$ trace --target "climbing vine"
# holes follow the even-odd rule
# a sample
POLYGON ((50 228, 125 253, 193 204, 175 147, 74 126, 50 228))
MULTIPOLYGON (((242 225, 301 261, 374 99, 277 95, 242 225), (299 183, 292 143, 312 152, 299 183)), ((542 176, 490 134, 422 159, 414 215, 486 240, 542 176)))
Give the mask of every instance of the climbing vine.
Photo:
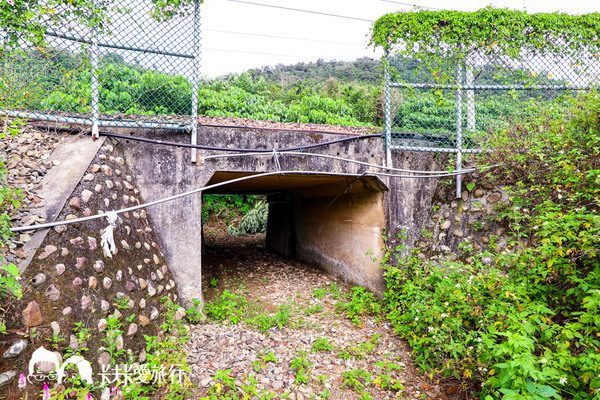
MULTIPOLYGON (((75 23, 85 27, 104 31, 108 29, 111 15, 127 13, 129 9, 114 0, 51 0, 47 1, 33 0, 0 0, 0 30, 3 34, 3 40, 5 46, 15 47, 19 45, 19 41, 25 41, 41 47, 45 42, 44 33, 48 27, 66 26, 75 23)), ((182 16, 188 14, 192 8, 195 0, 152 0, 153 8, 149 15, 158 21, 165 21, 177 16, 182 16)))
POLYGON ((413 12, 399 12, 384 15, 376 21, 372 30, 370 45, 381 47, 398 55, 417 59, 430 64, 439 64, 444 60, 453 59, 460 62, 466 60, 468 56, 474 53, 497 57, 508 57, 514 60, 522 60, 536 56, 550 56, 570 62, 572 66, 584 68, 590 61, 600 63, 600 12, 581 15, 571 15, 563 13, 540 13, 532 14, 522 11, 487 7, 475 12, 465 12, 445 10, 438 11, 420 10, 413 12))

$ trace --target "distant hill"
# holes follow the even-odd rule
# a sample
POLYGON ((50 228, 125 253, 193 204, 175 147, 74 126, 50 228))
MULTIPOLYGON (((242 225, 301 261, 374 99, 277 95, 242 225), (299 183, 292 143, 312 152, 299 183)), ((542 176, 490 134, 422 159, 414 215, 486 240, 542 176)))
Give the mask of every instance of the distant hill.
POLYGON ((324 61, 321 59, 315 62, 305 63, 303 62, 292 65, 284 65, 280 64, 274 67, 269 66, 253 69, 247 71, 254 79, 258 79, 262 77, 266 82, 279 85, 285 87, 296 84, 301 81, 311 84, 325 84, 329 79, 333 78, 341 83, 356 83, 374 85, 379 85, 382 81, 382 72, 380 60, 375 60, 367 57, 363 57, 353 61, 324 61))

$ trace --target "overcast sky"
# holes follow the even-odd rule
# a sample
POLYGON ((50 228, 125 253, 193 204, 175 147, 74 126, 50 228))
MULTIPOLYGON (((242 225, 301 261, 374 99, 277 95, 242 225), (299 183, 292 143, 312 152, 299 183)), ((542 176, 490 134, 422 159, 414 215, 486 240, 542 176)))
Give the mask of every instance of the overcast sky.
POLYGON ((327 60, 351 60, 365 56, 377 58, 382 55, 367 47, 369 32, 373 21, 384 14, 401 10, 412 10, 411 4, 427 7, 472 11, 491 5, 504 8, 525 9, 529 12, 550 12, 587 13, 600 11, 600 2, 596 0, 459 0, 453 1, 439 0, 248 0, 206 0, 201 9, 202 27, 202 75, 212 77, 266 65, 290 64, 315 61, 320 58, 327 60), (268 7, 263 5, 273 5, 297 10, 268 7), (333 14, 340 16, 322 15, 316 13, 333 14))

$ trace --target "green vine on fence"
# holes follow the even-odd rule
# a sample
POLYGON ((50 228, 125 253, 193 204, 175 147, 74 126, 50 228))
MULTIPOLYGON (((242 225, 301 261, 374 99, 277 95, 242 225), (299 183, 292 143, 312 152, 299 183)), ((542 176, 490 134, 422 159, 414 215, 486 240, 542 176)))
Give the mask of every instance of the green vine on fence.
POLYGON ((567 58, 576 63, 589 59, 590 55, 600 62, 600 12, 581 15, 571 15, 564 13, 538 13, 532 14, 522 11, 487 7, 474 12, 417 10, 416 12, 399 12, 387 14, 379 18, 374 24, 370 44, 390 51, 399 48, 398 54, 423 59, 455 58, 462 61, 472 52, 481 52, 498 56, 506 56, 517 60, 532 56, 557 55, 567 58))
MULTIPOLYGON (((0 5, 0 30, 3 34, 3 46, 16 47, 23 41, 39 46, 45 46, 44 32, 49 28, 64 26, 73 23, 102 32, 109 31, 110 14, 124 14, 130 12, 128 8, 121 5, 116 0, 51 0, 47 1, 33 0, 1 0, 0 5)), ((175 17, 188 15, 191 11, 195 0, 152 0, 153 8, 149 15, 159 22, 169 20, 175 17)), ((201 4, 203 0, 198 0, 201 4)))

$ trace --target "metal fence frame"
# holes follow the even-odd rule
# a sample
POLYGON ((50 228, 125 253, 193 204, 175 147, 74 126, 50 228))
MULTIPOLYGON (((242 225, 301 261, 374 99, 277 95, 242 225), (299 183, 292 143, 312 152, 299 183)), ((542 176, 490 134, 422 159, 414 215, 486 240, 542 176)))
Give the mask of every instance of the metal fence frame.
MULTIPOLYGON (((487 150, 480 148, 465 148, 463 140, 463 104, 466 103, 466 130, 474 132, 477 118, 475 106, 475 93, 482 91, 495 91, 495 92, 512 90, 521 91, 576 91, 598 89, 596 85, 575 85, 571 86, 561 85, 474 85, 473 64, 470 56, 464 64, 459 64, 456 70, 456 85, 441 84, 394 82, 391 77, 389 65, 390 55, 389 49, 384 56, 384 96, 385 100, 384 111, 384 127, 386 159, 387 167, 392 167, 392 151, 396 150, 444 153, 456 153, 456 170, 462 169, 463 154, 480 153, 487 150), (456 146, 449 148, 394 145, 393 132, 392 100, 390 92, 390 88, 423 89, 438 89, 451 90, 455 92, 456 100, 455 104, 456 116, 455 130, 456 146), (464 69, 465 74, 461 73, 464 69)), ((460 199, 462 192, 462 177, 459 173, 456 178, 456 197, 460 199)), ((600 78, 600 68, 596 73, 600 78)))
MULTIPOLYGON (((136 128, 155 128, 186 131, 191 133, 191 144, 197 144, 198 95, 200 80, 201 56, 201 33, 200 0, 195 0, 193 8, 193 46, 191 54, 179 52, 171 52, 149 47, 145 48, 100 42, 98 33, 92 30, 90 39, 62 33, 47 29, 45 33, 46 37, 63 39, 70 42, 88 45, 90 50, 91 94, 90 98, 91 108, 91 117, 83 118, 51 115, 51 114, 5 109, 0 108, 0 114, 12 117, 62 123, 71 123, 90 126, 93 140, 98 139, 100 127, 136 128), (187 59, 191 59, 193 64, 190 81, 192 87, 191 94, 191 108, 189 114, 189 123, 184 125, 175 123, 161 122, 127 121, 120 121, 109 119, 102 119, 100 115, 99 76, 99 55, 102 48, 131 51, 146 54, 153 54, 187 59)), ((195 163, 197 159, 197 149, 191 149, 191 162, 195 163)))

